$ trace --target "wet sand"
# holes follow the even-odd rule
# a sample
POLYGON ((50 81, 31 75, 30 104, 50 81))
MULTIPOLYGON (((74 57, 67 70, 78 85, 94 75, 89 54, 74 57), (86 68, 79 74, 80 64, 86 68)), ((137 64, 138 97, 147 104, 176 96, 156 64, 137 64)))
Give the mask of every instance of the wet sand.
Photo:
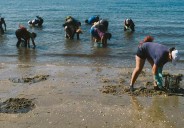
MULTIPOLYGON (((133 96, 128 94, 114 93, 103 93, 102 89, 107 86, 116 86, 120 87, 129 85, 129 82, 133 68, 100 67, 90 66, 74 66, 52 65, 38 65, 8 64, 0 64, 0 101, 3 102, 10 98, 22 98, 31 99, 35 105, 33 109, 24 113, 0 113, 0 127, 5 128, 99 128, 103 127, 108 128, 169 128, 169 127, 176 128, 181 128, 184 124, 184 100, 182 95, 174 95, 170 96, 163 94, 164 95, 148 96, 133 96), (17 78, 33 78, 40 75, 45 75, 49 77, 43 80, 26 82, 13 82, 12 79, 17 78)), ((136 87, 145 86, 148 82, 152 82, 152 76, 150 70, 144 69, 137 81, 136 87)), ((181 81, 180 86, 184 86, 183 81, 181 81)), ((177 73, 183 73, 183 71, 177 71, 177 73)))

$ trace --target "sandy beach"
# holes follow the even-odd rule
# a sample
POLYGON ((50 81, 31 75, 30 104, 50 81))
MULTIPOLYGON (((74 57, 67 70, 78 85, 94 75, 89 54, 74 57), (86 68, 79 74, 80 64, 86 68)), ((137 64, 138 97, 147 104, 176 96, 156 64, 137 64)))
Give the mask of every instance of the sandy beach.
MULTIPOLYGON (((135 65, 135 57, 138 45, 145 37, 149 35, 154 37, 154 42, 162 44, 169 48, 174 47, 179 50, 181 58, 175 67, 171 64, 167 63, 164 67, 164 71, 173 74, 184 74, 184 44, 183 40, 184 26, 184 14, 183 16, 184 1, 180 0, 150 0, 146 1, 140 0, 108 0, 104 1, 100 0, 32 0, 0 0, 1 9, 0 14, 0 18, 4 18, 6 22, 6 31, 2 36, 0 33, 0 128, 184 128, 184 80, 180 81, 180 90, 176 93, 168 93, 153 90, 153 77, 151 71, 150 64, 146 61, 144 70, 141 73, 135 84, 136 91, 132 94, 126 89, 129 85, 132 72, 135 65), (92 42, 90 33, 91 25, 86 25, 85 20, 92 16, 99 16, 101 20, 107 20, 109 23, 107 32, 112 34, 112 38, 107 41, 108 46, 103 48, 92 42), (35 32, 38 36, 34 39, 36 46, 34 50, 31 39, 30 41, 31 48, 16 47, 17 39, 15 32, 19 29, 19 25, 26 27, 31 33, 35 32), (71 40, 66 39, 64 25, 67 16, 71 16, 81 23, 80 27, 83 33, 79 40, 75 37, 71 40), (127 18, 131 18, 135 24, 135 32, 124 31, 124 22, 127 18), (44 19, 43 27, 31 26, 27 22, 37 19, 37 15, 44 19)), ((3 28, 5 30, 4 24, 0 23, 3 28)))
MULTIPOLYGON (((35 106, 30 111, 23 113, 0 113, 0 127, 3 128, 104 128, 170 128, 181 128, 184 124, 184 107, 183 96, 177 95, 168 96, 166 95, 160 95, 148 97, 138 96, 132 96, 128 94, 104 93, 101 90, 106 86, 128 86, 133 68, 100 67, 92 66, 72 66, 51 64, 45 65, 10 64, 1 63, 0 68, 0 98, 1 103, 10 98, 22 98, 31 99, 35 106), (32 77, 38 75, 48 75, 48 78, 37 82, 20 83, 12 82, 11 79, 14 78, 32 77)), ((140 75, 139 79, 137 81, 136 86, 143 85, 147 82, 152 82, 152 76, 150 70, 144 68, 144 73, 140 75)), ((183 86, 183 80, 179 85, 183 86)), ((178 73, 182 73, 184 71, 178 71, 178 73)))

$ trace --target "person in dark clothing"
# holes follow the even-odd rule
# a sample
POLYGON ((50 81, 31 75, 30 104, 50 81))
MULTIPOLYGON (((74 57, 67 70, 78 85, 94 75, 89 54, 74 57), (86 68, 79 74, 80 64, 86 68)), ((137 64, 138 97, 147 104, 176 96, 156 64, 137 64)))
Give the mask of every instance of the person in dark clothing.
POLYGON ((124 22, 124 31, 130 30, 131 31, 135 31, 135 27, 134 29, 135 25, 132 19, 126 19, 124 22))
POLYGON ((139 75, 143 68, 146 60, 146 58, 151 65, 152 67, 152 72, 154 76, 154 87, 155 89, 159 89, 164 90, 163 84, 162 81, 162 71, 163 67, 167 62, 172 61, 173 64, 175 64, 177 60, 178 61, 180 57, 179 56, 179 52, 174 47, 169 49, 169 48, 164 45, 152 42, 146 42, 139 45, 138 48, 136 55, 136 66, 132 74, 131 80, 130 83, 130 91, 133 91, 134 89, 134 84, 139 75))
POLYGON ((79 34, 82 34, 82 31, 80 27, 81 26, 81 22, 77 20, 70 16, 69 16, 65 19, 65 23, 63 25, 65 32, 66 32, 65 37, 69 39, 73 39, 75 35, 76 33, 77 35, 77 39, 79 39, 79 34))
POLYGON ((31 39, 33 46, 34 49, 36 46, 34 40, 36 37, 37 36, 36 33, 32 32, 32 33, 28 31, 25 27, 19 26, 20 28, 17 30, 16 30, 15 34, 18 40, 17 44, 15 45, 18 47, 19 47, 22 41, 22 39, 25 43, 25 47, 27 48, 27 45, 30 49, 30 39, 31 39))
POLYGON ((107 31, 108 30, 109 22, 107 20, 103 19, 99 21, 101 22, 100 23, 103 27, 99 29, 103 29, 103 31, 107 31))
POLYGON ((3 34, 4 34, 4 31, 6 31, 6 24, 4 18, 1 17, 0 20, 0 33, 3 34), (3 26, 4 24, 4 28, 3 30, 3 26))
POLYGON ((97 22, 94 22, 93 26, 92 27, 98 28, 100 31, 107 32, 109 23, 107 20, 103 19, 97 22))
POLYGON ((35 17, 38 18, 30 21, 28 21, 28 24, 32 26, 36 26, 37 25, 39 27, 41 27, 44 21, 42 17, 38 16, 35 17))

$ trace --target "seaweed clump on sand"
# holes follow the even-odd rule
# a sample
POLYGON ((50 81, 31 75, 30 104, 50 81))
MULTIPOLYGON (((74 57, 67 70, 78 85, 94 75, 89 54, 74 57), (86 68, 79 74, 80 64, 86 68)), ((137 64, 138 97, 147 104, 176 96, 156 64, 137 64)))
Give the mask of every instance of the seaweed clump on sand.
POLYGON ((182 79, 183 75, 181 74, 170 74, 166 72, 165 73, 164 71, 163 76, 165 78, 164 81, 166 90, 167 89, 171 89, 172 90, 180 88, 180 81, 182 81, 182 79))
POLYGON ((103 86, 103 88, 99 90, 103 93, 107 93, 106 94, 112 93, 110 94, 116 94, 117 92, 117 86, 111 85, 107 86, 103 86))
POLYGON ((50 76, 48 75, 37 75, 33 77, 29 77, 17 78, 10 78, 9 80, 13 82, 14 83, 34 83, 42 81, 47 80, 47 78, 50 76))
POLYGON ((156 90, 152 88, 140 87, 139 88, 135 88, 133 92, 130 92, 130 90, 126 91, 128 90, 124 89, 123 92, 126 92, 131 95, 137 96, 150 97, 158 95, 166 95, 167 93, 165 91, 161 90, 156 90))
POLYGON ((33 109, 35 106, 35 105, 32 101, 32 100, 24 98, 9 98, 9 99, 1 103, 0 104, 0 113, 26 113, 33 109))
POLYGON ((117 95, 127 94, 136 96, 140 96, 149 97, 159 95, 171 95, 184 96, 184 89, 180 88, 180 82, 182 79, 182 74, 173 75, 168 73, 163 73, 163 77, 164 89, 154 89, 153 82, 145 82, 147 83, 143 86, 141 86, 136 88, 135 87, 133 92, 130 92, 130 90, 128 86, 122 85, 110 85, 104 86, 99 90, 103 93, 117 95))
POLYGON ((164 87, 166 88, 168 95, 171 95, 184 96, 184 89, 180 87, 180 81, 182 81, 182 79, 183 75, 181 74, 170 74, 166 72, 164 72, 163 75, 164 79, 165 77, 164 81, 165 85, 164 87))

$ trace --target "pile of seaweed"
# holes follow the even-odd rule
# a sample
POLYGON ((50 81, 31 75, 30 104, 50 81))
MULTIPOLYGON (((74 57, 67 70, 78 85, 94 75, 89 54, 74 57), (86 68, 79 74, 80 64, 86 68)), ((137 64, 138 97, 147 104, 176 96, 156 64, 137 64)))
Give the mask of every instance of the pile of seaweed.
POLYGON ((180 80, 181 82, 182 80, 183 75, 181 74, 170 74, 166 72, 165 73, 164 71, 163 76, 165 79, 164 78, 165 88, 168 89, 175 89, 179 88, 180 84, 180 80))
POLYGON ((33 77, 16 78, 9 78, 10 81, 14 83, 34 83, 42 81, 47 80, 47 78, 50 76, 48 75, 37 75, 33 77))
POLYGON ((103 93, 116 95, 129 94, 127 95, 142 96, 149 97, 157 95, 164 95, 167 93, 161 90, 155 90, 152 88, 147 88, 143 87, 135 88, 133 92, 130 92, 130 89, 128 87, 121 85, 110 85, 106 86, 103 86, 102 89, 99 90, 103 93))
POLYGON ((135 87, 133 92, 130 92, 130 90, 128 86, 122 85, 108 85, 104 86, 99 90, 103 93, 117 95, 127 94, 137 96, 142 96, 149 97, 159 95, 168 95, 184 96, 184 89, 182 88, 180 88, 180 81, 182 81, 183 74, 179 74, 173 75, 165 72, 164 74, 163 72, 164 82, 164 89, 154 89, 153 82, 145 82, 147 83, 143 86, 141 86, 136 88, 135 87))
POLYGON ((35 105, 32 101, 32 100, 24 98, 9 98, 9 99, 1 103, 0 104, 0 113, 26 113, 33 109, 35 106, 35 105))

